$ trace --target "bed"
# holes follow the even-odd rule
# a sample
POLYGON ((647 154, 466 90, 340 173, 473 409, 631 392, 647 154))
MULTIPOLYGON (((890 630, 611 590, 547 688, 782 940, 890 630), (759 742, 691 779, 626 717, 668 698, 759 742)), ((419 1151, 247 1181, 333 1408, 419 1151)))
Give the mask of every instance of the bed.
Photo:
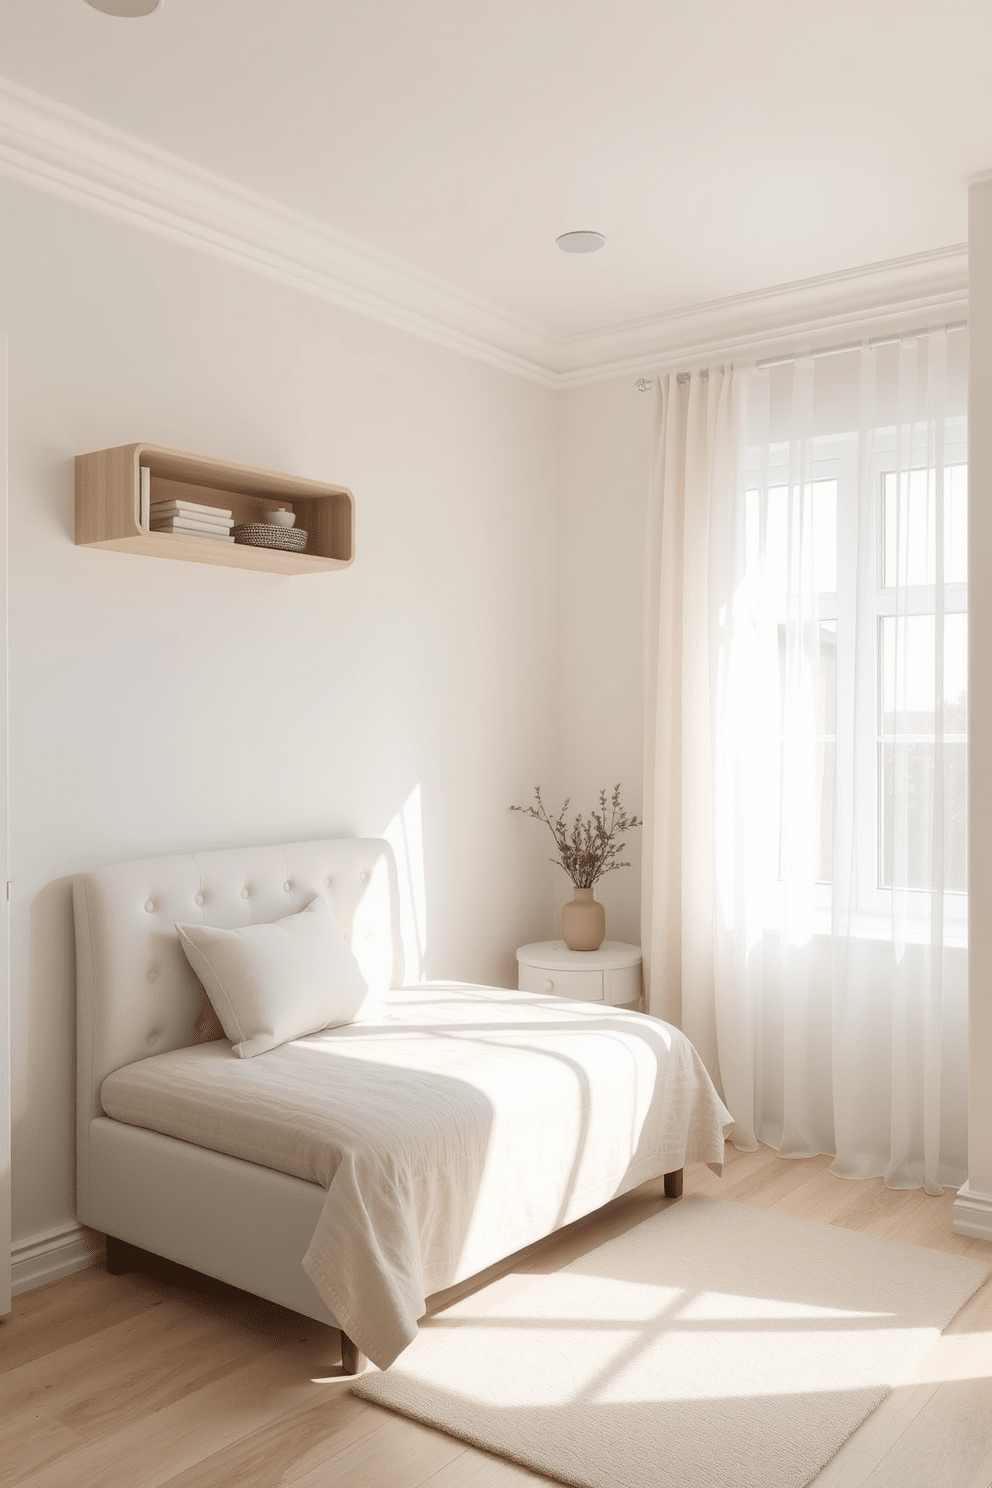
POLYGON ((346 1367, 357 1368, 362 1353, 384 1368, 411 1342, 429 1295, 453 1285, 649 1179, 666 1175, 666 1192, 678 1192, 685 1162, 720 1163, 730 1118, 692 1047, 676 1029, 636 1013, 514 991, 446 982, 403 988, 396 871, 389 844, 377 839, 333 839, 120 863, 77 876, 73 888, 77 957, 77 1210, 80 1221, 108 1235, 108 1265, 124 1270, 129 1247, 167 1258, 341 1329, 346 1367), (384 1001, 379 1016, 295 1038, 254 1058, 237 1057, 180 945, 176 923, 234 928, 268 924, 298 913, 325 898, 369 988, 384 1001))

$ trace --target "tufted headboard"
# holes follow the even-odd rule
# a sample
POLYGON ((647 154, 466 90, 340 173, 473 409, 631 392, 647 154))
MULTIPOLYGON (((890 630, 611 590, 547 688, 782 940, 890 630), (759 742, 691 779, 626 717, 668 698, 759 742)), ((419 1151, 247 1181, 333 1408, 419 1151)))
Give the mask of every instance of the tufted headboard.
POLYGON ((396 870, 390 844, 378 839, 333 839, 168 857, 111 865, 75 877, 73 885, 77 970, 77 1176, 84 1188, 88 1177, 88 1134, 90 1122, 101 1114, 100 1091, 104 1079, 116 1069, 147 1056, 224 1035, 185 957, 173 925, 198 922, 228 928, 272 921, 303 909, 318 894, 325 894, 371 988, 382 990, 402 982, 403 966, 396 870))

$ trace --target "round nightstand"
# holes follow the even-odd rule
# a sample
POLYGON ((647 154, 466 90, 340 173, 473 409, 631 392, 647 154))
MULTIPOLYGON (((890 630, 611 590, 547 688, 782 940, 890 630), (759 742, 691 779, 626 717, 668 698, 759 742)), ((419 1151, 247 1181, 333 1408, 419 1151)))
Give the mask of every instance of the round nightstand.
POLYGON ((519 989, 538 994, 552 994, 575 1000, 594 1001, 616 1006, 639 1006, 641 995, 641 949, 637 946, 606 940, 597 951, 571 951, 562 940, 527 944, 517 950, 519 989))

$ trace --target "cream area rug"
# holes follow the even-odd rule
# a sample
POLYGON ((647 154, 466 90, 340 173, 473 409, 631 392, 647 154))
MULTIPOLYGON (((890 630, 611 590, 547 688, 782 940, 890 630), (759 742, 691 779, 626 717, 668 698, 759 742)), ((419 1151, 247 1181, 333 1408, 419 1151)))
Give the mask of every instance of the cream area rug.
POLYGON ((371 1372, 354 1385, 355 1393, 562 1481, 586 1488, 795 1488, 807 1484, 916 1362, 988 1274, 985 1265, 943 1253, 701 1197, 687 1197, 557 1272, 540 1276, 483 1312, 468 1299, 422 1325, 420 1336, 385 1373, 371 1372))

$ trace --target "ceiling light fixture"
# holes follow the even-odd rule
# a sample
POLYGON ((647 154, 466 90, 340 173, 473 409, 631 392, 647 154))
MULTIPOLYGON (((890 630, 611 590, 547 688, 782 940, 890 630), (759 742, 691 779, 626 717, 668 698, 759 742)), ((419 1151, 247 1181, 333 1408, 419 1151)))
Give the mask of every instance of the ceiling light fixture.
POLYGON ((564 253, 589 253, 597 251, 604 246, 606 239, 604 235, 598 232, 589 230, 567 232, 556 239, 557 245, 564 253))
POLYGON ((86 3, 96 10, 111 16, 126 18, 142 17, 150 14, 160 8, 163 0, 86 0, 86 3))

